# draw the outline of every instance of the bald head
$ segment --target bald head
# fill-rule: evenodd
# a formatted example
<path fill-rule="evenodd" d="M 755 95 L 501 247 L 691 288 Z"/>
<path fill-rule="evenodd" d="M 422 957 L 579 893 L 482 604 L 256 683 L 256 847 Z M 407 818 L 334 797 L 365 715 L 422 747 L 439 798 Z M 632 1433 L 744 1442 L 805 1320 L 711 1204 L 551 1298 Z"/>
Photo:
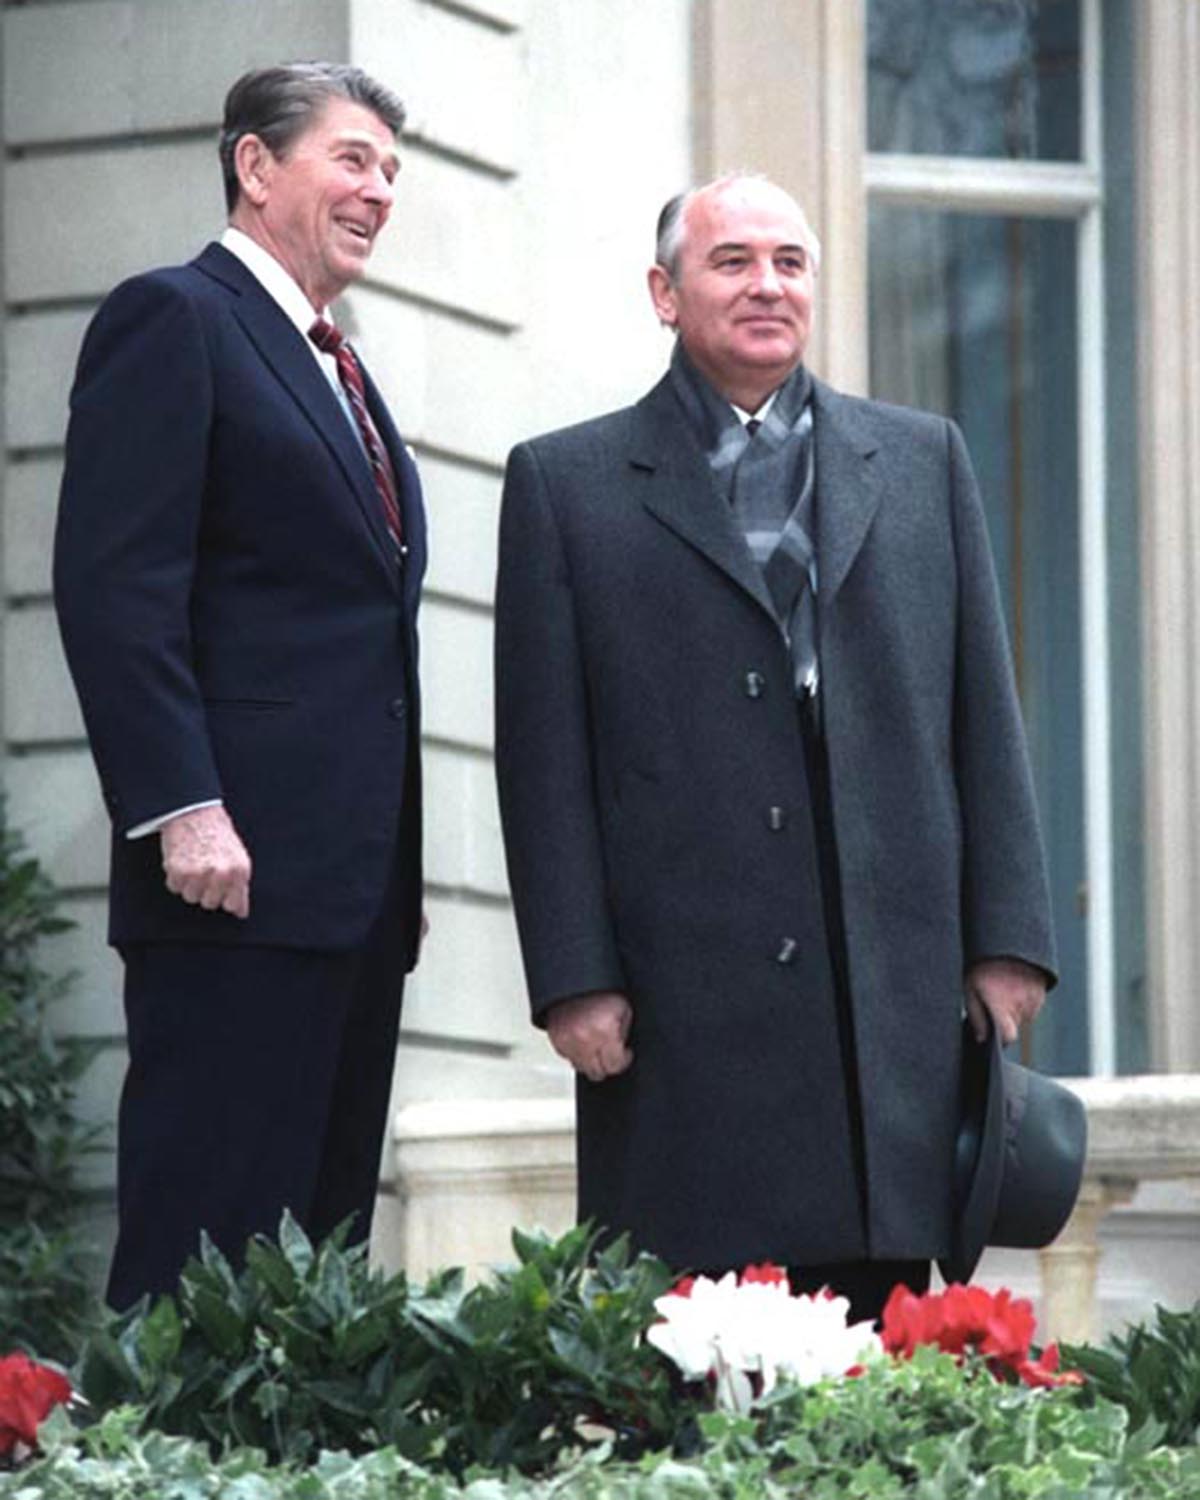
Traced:
<path fill-rule="evenodd" d="M 656 263 L 664 267 L 673 278 L 676 274 L 690 210 L 698 201 L 728 195 L 734 197 L 760 194 L 765 200 L 773 196 L 787 204 L 804 228 L 806 245 L 815 271 L 819 270 L 821 254 L 820 240 L 812 229 L 802 208 L 786 191 L 761 174 L 730 173 L 676 195 L 665 204 L 660 212 L 656 228 Z"/>

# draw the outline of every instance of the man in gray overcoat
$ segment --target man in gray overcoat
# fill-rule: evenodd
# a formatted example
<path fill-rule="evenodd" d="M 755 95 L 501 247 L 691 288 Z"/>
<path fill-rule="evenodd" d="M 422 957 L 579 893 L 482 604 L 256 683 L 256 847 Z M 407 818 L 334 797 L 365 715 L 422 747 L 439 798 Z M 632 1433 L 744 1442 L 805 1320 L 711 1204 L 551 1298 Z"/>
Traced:
<path fill-rule="evenodd" d="M 679 1267 L 716 1272 L 767 1258 L 788 1266 L 798 1289 L 830 1284 L 851 1297 L 855 1316 L 874 1316 L 897 1279 L 919 1290 L 949 1245 L 963 1009 L 980 1035 L 989 1012 L 1005 1042 L 1037 1013 L 1056 965 L 1043 859 L 1018 703 L 979 496 L 960 432 L 946 419 L 837 394 L 804 368 L 820 247 L 797 203 L 767 180 L 737 175 L 682 195 L 664 209 L 649 287 L 656 315 L 678 335 L 669 373 L 635 406 L 517 446 L 509 459 L 502 510 L 497 607 L 497 769 L 509 871 L 534 1017 L 577 1072 L 579 1212 Z"/>

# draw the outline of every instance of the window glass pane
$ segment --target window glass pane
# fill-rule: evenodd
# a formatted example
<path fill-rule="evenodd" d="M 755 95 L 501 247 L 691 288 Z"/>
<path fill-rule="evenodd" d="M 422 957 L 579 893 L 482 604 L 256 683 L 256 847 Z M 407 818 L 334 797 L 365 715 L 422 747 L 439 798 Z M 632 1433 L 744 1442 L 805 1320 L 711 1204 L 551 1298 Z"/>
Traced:
<path fill-rule="evenodd" d="M 1049 860 L 1060 954 L 1061 988 L 1032 1030 L 1032 1058 L 1041 1066 L 1060 1073 L 1088 1072 L 1087 968 L 1078 511 L 1078 449 L 1075 225 L 1068 221 L 985 217 L 875 204 L 870 215 L 870 308 L 872 389 L 876 397 L 945 412 L 963 427 L 983 495 L 1014 652 Z"/>
<path fill-rule="evenodd" d="M 1080 0 L 869 0 L 868 147 L 869 151 L 1067 161 L 1080 159 Z"/>

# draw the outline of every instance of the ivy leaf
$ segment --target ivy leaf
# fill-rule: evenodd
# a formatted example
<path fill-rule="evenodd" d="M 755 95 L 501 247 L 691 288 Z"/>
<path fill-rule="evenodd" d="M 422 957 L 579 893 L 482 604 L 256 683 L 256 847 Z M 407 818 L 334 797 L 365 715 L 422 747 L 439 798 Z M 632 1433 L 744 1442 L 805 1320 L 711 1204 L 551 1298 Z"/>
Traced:
<path fill-rule="evenodd" d="M 314 1261 L 314 1252 L 311 1242 L 289 1210 L 285 1208 L 281 1221 L 278 1238 L 280 1247 L 290 1266 L 299 1278 L 304 1279 L 308 1276 Z"/>

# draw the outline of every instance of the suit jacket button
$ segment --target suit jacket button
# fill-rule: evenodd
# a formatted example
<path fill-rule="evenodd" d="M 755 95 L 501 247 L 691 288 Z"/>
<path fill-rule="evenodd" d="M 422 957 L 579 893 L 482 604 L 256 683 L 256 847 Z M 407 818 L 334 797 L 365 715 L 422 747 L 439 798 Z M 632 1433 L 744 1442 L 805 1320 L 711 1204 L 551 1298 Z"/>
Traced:
<path fill-rule="evenodd" d="M 785 809 L 779 806 L 771 806 L 768 810 L 767 817 L 768 826 L 773 831 L 781 831 L 786 827 L 787 817 Z"/>
<path fill-rule="evenodd" d="M 744 678 L 744 689 L 746 696 L 755 699 L 762 697 L 765 689 L 765 680 L 762 674 L 755 670 L 748 670 Z"/>
<path fill-rule="evenodd" d="M 798 942 L 793 937 L 785 937 L 782 941 L 776 957 L 776 962 L 781 965 L 789 965 L 794 962 L 798 949 Z"/>
<path fill-rule="evenodd" d="M 399 719 L 403 718 L 406 712 L 406 704 L 404 698 L 396 698 L 391 701 L 388 706 L 388 712 L 391 717 L 395 719 Z"/>

